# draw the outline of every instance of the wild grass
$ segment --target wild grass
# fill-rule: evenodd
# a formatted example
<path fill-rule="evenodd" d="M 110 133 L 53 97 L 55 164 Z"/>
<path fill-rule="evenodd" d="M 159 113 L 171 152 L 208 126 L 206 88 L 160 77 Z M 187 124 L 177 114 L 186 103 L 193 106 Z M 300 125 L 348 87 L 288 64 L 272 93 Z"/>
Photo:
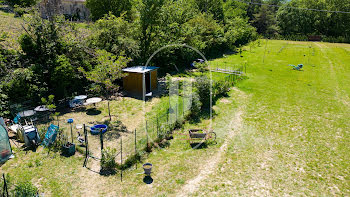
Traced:
<path fill-rule="evenodd" d="M 53 153 L 48 156 L 46 151 L 24 152 L 15 148 L 16 157 L 1 166 L 1 171 L 8 173 L 15 179 L 28 179 L 38 186 L 40 192 L 44 192 L 47 196 L 115 196 L 126 195 L 173 196 L 183 191 L 183 187 L 202 172 L 208 170 L 206 164 L 212 158 L 218 159 L 218 163 L 214 166 L 213 171 L 199 183 L 199 189 L 189 195 L 226 196 L 242 195 L 249 196 L 286 196 L 290 195 L 337 196 L 348 196 L 350 185 L 349 147 L 350 135 L 348 127 L 350 117 L 349 55 L 350 45 L 340 44 L 280 41 L 269 40 L 265 54 L 265 40 L 261 40 L 261 47 L 244 50 L 242 55 L 228 55 L 224 58 L 215 60 L 211 63 L 226 66 L 222 62 L 231 62 L 232 65 L 247 61 L 247 74 L 249 78 L 239 83 L 230 91 L 228 96 L 218 100 L 214 108 L 217 115 L 213 118 L 213 129 L 218 134 L 217 144 L 211 144 L 202 149 L 192 149 L 188 142 L 186 134 L 188 129 L 200 128 L 205 129 L 209 127 L 210 121 L 205 119 L 195 124 L 188 123 L 174 133 L 174 139 L 169 141 L 170 146 L 157 149 L 147 155 L 143 162 L 153 163 L 153 182 L 150 186 L 144 183 L 140 164 L 123 171 L 123 182 L 120 181 L 120 170 L 114 176 L 101 176 L 82 167 L 83 157 L 79 155 L 66 158 Z M 242 128 L 233 130 L 236 123 L 234 119 L 239 107 L 242 112 Z M 129 112 L 135 113 L 132 120 L 136 119 L 141 105 L 131 102 Z M 228 149 L 218 158 L 214 157 L 227 139 Z M 294 71 L 288 64 L 305 64 L 303 71 Z M 113 114 L 125 111 L 129 107 L 121 108 L 116 102 Z M 166 106 L 167 101 L 165 97 L 159 104 Z M 232 139 L 228 138 L 228 134 L 234 130 Z M 101 117 L 107 115 L 103 109 Z M 279 52 L 287 42 L 288 46 Z"/>

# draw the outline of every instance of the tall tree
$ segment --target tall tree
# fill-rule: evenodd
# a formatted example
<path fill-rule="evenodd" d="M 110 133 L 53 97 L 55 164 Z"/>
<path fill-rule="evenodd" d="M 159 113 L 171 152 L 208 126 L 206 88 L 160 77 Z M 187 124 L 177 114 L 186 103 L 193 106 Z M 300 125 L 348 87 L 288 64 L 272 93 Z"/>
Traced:
<path fill-rule="evenodd" d="M 224 20 L 224 15 L 223 4 L 222 0 L 195 0 L 196 5 L 197 3 L 198 8 L 200 11 L 208 14 L 212 14 L 215 20 L 222 21 Z"/>
<path fill-rule="evenodd" d="M 148 56 L 150 56 L 152 51 L 152 46 L 154 40 L 157 35 L 157 32 L 159 32 L 159 24 L 161 21 L 161 9 L 165 2 L 165 0 L 142 0 L 142 4 L 140 7 L 140 19 L 141 39 L 140 37 L 141 43 L 141 57 L 143 62 L 147 61 Z"/>
<path fill-rule="evenodd" d="M 93 88 L 98 88 L 104 92 L 105 92 L 106 98 L 108 99 L 110 95 L 118 91 L 119 85 L 115 82 L 125 76 L 122 70 L 122 68 L 126 67 L 130 59 L 122 55 L 116 56 L 104 50 L 98 50 L 97 52 L 96 63 L 95 67 L 91 71 L 86 71 L 82 68 L 79 68 L 80 71 L 83 72 L 87 79 L 95 83 L 97 85 Z M 109 105 L 109 100 L 108 103 L 108 108 L 110 120 L 111 120 L 110 110 Z"/>
<path fill-rule="evenodd" d="M 276 33 L 277 33 L 276 18 L 274 13 L 272 9 L 265 5 L 263 5 L 257 14 L 254 14 L 254 18 L 252 21 L 252 25 L 257 28 L 257 32 L 260 34 L 267 35 L 272 35 Z"/>
<path fill-rule="evenodd" d="M 125 17 L 130 20 L 132 13 L 132 4 L 131 0 L 86 0 L 86 5 L 89 9 L 91 13 L 91 17 L 93 20 L 97 20 L 101 18 L 106 14 L 110 13 L 110 12 L 114 15 L 118 17 L 125 13 Z"/>

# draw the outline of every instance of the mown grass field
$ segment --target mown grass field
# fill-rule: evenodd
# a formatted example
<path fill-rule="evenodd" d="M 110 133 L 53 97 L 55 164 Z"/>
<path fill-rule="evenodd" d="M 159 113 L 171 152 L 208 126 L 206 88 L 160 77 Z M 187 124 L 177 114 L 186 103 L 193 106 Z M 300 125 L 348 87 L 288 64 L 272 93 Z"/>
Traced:
<path fill-rule="evenodd" d="M 19 45 L 17 41 L 19 37 L 24 31 L 22 27 L 23 24 L 24 26 L 24 20 L 21 18 L 15 18 L 13 13 L 9 13 L 2 11 L 0 11 L 0 34 L 1 36 L 4 32 L 6 36 L 6 40 L 3 44 L 6 48 L 7 49 L 19 49 Z M 1 4 L 0 7 L 4 7 Z"/>
<path fill-rule="evenodd" d="M 217 144 L 211 144 L 205 149 L 192 149 L 179 133 L 185 133 L 188 128 L 207 128 L 210 122 L 206 119 L 195 125 L 187 123 L 182 130 L 176 132 L 168 147 L 155 150 L 142 162 L 150 162 L 154 165 L 153 184 L 144 184 L 140 164 L 123 172 L 123 181 L 120 180 L 120 172 L 112 176 L 102 176 L 82 167 L 83 157 L 78 155 L 70 158 L 62 157 L 55 153 L 48 154 L 43 151 L 25 153 L 15 148 L 16 158 L 1 166 L 1 172 L 9 173 L 15 179 L 28 179 L 38 186 L 41 192 L 49 196 L 119 196 L 123 195 L 164 196 L 233 196 L 241 195 L 248 196 L 297 196 L 301 195 L 324 196 L 350 196 L 350 143 L 350 85 L 350 45 L 339 44 L 279 41 L 261 41 L 261 47 L 251 48 L 247 47 L 242 55 L 228 55 L 224 58 L 213 60 L 211 64 L 222 68 L 247 62 L 247 71 L 249 79 L 242 81 L 230 91 L 229 95 L 219 100 L 214 108 L 216 115 L 213 120 L 213 128 L 218 135 Z M 304 71 L 294 71 L 287 64 L 304 64 Z"/>

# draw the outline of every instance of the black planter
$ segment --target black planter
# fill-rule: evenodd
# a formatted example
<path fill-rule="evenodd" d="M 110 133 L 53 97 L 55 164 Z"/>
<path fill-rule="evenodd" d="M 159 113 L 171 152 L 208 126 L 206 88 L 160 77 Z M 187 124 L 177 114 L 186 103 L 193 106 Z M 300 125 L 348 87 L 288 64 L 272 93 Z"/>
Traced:
<path fill-rule="evenodd" d="M 68 156 L 68 157 L 73 155 L 75 154 L 76 148 L 74 143 L 69 143 L 68 141 L 68 143 L 62 146 L 62 153 L 64 156 Z"/>

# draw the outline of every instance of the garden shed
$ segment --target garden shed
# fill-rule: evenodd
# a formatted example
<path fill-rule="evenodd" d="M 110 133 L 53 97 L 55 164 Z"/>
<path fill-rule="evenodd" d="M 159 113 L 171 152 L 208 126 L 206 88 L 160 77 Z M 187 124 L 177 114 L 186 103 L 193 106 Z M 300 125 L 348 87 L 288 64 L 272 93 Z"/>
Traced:
<path fill-rule="evenodd" d="M 157 90 L 158 86 L 157 73 L 157 71 L 159 67 L 151 67 L 137 66 L 135 67 L 129 67 L 122 70 L 126 73 L 127 73 L 127 76 L 123 78 L 123 87 L 125 92 L 133 96 L 141 96 L 152 95 L 153 91 Z"/>

